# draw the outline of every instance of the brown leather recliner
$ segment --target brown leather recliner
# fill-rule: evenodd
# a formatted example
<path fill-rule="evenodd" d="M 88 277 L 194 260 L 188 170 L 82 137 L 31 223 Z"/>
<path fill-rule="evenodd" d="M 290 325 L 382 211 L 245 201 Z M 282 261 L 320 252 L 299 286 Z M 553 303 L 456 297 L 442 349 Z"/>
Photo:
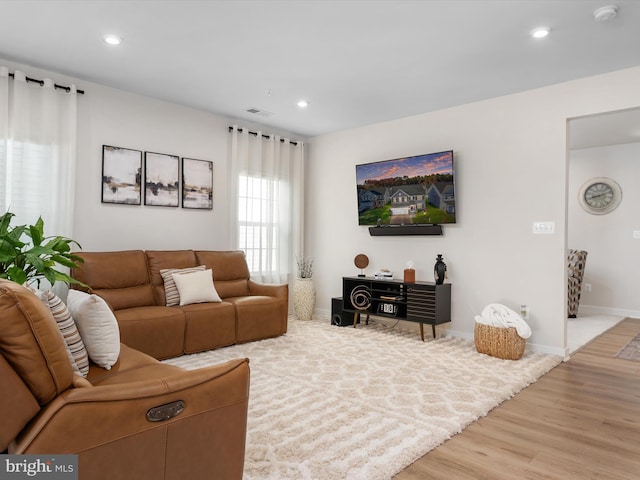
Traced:
<path fill-rule="evenodd" d="M 130 250 L 109 252 L 75 252 L 84 261 L 79 267 L 71 270 L 72 277 L 89 286 L 91 292 L 103 298 L 113 311 L 118 322 L 122 342 L 157 359 L 166 359 L 188 353 L 194 353 L 230 345 L 275 337 L 287 333 L 288 285 L 262 284 L 251 279 L 244 251 L 205 251 L 183 250 L 157 251 Z M 212 270 L 215 288 L 222 299 L 221 303 L 209 302 L 178 306 L 166 306 L 164 282 L 160 272 L 164 269 L 183 268 L 201 266 Z"/>
<path fill-rule="evenodd" d="M 191 371 L 164 364 L 122 344 L 118 362 L 108 371 L 92 364 L 87 379 L 74 374 L 61 335 L 50 312 L 32 292 L 13 282 L 0 279 L 0 451 L 19 454 L 78 454 L 78 478 L 87 480 L 114 479 L 158 480 L 163 479 L 241 479 L 243 473 L 249 388 L 249 368 L 247 359 L 238 359 L 223 364 Z"/>

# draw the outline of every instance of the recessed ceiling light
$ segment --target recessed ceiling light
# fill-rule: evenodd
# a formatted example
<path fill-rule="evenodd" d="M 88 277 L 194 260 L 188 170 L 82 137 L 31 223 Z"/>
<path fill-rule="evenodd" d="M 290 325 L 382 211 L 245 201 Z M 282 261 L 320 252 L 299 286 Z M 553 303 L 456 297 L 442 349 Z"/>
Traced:
<path fill-rule="evenodd" d="M 297 102 L 297 106 L 300 108 L 304 108 L 308 107 L 308 101 L 304 100 L 301 100 Z"/>
<path fill-rule="evenodd" d="M 544 38 L 548 36 L 551 30 L 547 27 L 538 27 L 531 31 L 530 33 L 533 38 L 539 39 Z"/>
<path fill-rule="evenodd" d="M 103 37 L 103 41 L 108 44 L 111 45 L 117 45 L 121 44 L 122 40 L 120 36 L 110 34 L 108 35 L 104 35 Z"/>

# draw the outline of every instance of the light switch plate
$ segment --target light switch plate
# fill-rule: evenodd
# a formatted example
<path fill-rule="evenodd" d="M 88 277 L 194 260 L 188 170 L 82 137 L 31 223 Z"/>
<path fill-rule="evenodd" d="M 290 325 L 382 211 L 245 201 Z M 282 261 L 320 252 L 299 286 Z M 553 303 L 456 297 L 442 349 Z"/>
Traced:
<path fill-rule="evenodd" d="M 555 222 L 533 222 L 533 226 L 532 230 L 534 234 L 555 234 Z"/>

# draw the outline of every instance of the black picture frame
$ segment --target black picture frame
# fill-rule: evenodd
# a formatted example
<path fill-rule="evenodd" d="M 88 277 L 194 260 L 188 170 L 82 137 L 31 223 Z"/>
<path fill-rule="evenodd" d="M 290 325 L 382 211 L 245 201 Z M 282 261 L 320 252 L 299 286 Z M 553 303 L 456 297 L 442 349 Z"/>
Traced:
<path fill-rule="evenodd" d="M 141 205 L 141 199 L 142 153 L 143 151 L 107 145 L 103 145 L 102 156 L 102 182 L 101 203 L 107 203 L 133 205 Z"/>
<path fill-rule="evenodd" d="M 179 160 L 179 156 L 145 151 L 144 200 L 144 205 L 152 206 L 171 207 L 179 207 L 180 189 Z"/>
<path fill-rule="evenodd" d="M 188 158 L 182 157 L 182 207 L 188 209 L 200 209 L 213 210 L 213 162 L 211 161 Z"/>

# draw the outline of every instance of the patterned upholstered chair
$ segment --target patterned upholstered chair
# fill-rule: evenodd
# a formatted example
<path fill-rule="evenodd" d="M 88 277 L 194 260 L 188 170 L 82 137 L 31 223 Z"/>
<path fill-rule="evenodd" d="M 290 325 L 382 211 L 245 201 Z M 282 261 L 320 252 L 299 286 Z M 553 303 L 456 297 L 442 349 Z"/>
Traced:
<path fill-rule="evenodd" d="M 582 283 L 587 255 L 587 251 L 570 249 L 568 252 L 568 318 L 576 318 L 580 300 Z"/>

